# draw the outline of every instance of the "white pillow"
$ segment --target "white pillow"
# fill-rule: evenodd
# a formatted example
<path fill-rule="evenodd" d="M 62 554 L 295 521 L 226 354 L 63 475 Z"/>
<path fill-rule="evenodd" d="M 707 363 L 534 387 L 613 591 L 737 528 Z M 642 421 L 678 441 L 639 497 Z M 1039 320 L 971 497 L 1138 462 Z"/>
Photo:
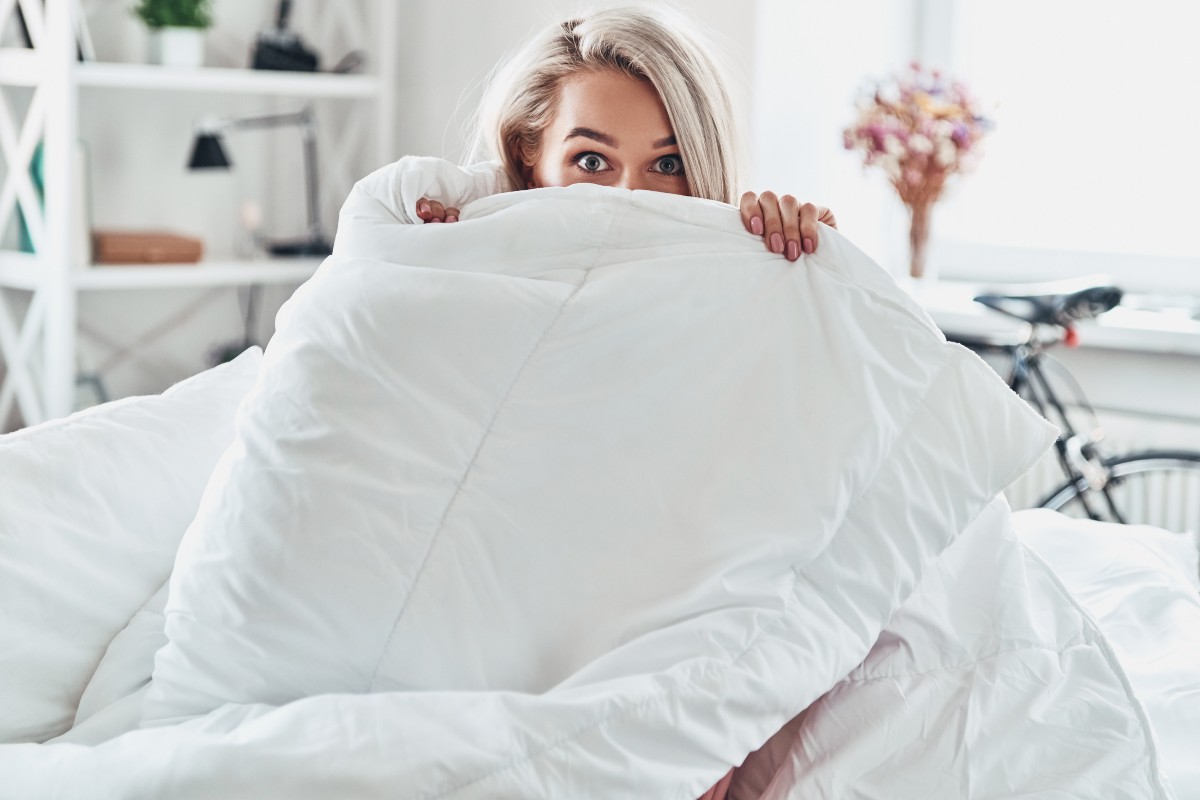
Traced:
<path fill-rule="evenodd" d="M 150 682 L 155 652 L 166 644 L 164 611 L 168 586 L 166 581 L 132 617 L 128 623 L 110 642 L 80 698 L 71 729 L 50 742 L 94 743 L 104 741 L 139 726 L 142 697 Z"/>
<path fill-rule="evenodd" d="M 256 347 L 233 361 L 181 382 L 159 396 L 126 398 L 0 437 L 0 483 L 5 501 L 0 508 L 0 742 L 43 741 L 70 728 L 81 695 L 109 642 L 169 574 L 179 540 L 193 516 L 214 463 L 233 438 L 233 413 L 256 376 L 262 352 Z"/>
<path fill-rule="evenodd" d="M 259 382 L 239 413 L 237 441 L 223 460 L 181 548 L 166 610 L 168 645 L 159 651 L 144 710 L 147 724 L 202 714 L 229 702 L 275 704 L 326 692 L 466 690 L 561 691 L 610 682 L 617 697 L 626 678 L 672 673 L 671 681 L 639 681 L 682 703 L 699 703 L 718 728 L 713 775 L 694 770 L 698 793 L 859 662 L 928 562 L 1050 443 L 1054 432 L 971 353 L 949 343 L 876 266 L 837 233 L 823 228 L 819 253 L 795 265 L 767 252 L 727 205 L 660 194 L 577 186 L 496 196 L 468 206 L 458 224 L 405 228 L 376 261 L 331 258 L 282 310 Z M 643 732 L 669 722 L 669 698 L 638 711 Z M 728 719 L 709 707 L 733 696 L 753 700 Z M 657 757 L 646 738 L 627 732 L 645 758 Z M 665 687 L 691 686 L 684 697 Z"/>

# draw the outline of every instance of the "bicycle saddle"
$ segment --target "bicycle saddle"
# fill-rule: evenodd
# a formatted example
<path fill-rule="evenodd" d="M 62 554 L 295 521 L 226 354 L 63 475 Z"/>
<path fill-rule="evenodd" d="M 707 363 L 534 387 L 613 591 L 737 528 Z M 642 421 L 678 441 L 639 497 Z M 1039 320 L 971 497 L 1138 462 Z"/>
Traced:
<path fill-rule="evenodd" d="M 1094 318 L 1118 305 L 1124 292 L 1112 284 L 1107 276 L 1090 276 L 1071 280 L 1007 286 L 1005 291 L 992 291 L 974 296 L 975 301 L 1000 312 L 1032 324 L 1047 324 L 1071 328 L 1076 321 Z"/>

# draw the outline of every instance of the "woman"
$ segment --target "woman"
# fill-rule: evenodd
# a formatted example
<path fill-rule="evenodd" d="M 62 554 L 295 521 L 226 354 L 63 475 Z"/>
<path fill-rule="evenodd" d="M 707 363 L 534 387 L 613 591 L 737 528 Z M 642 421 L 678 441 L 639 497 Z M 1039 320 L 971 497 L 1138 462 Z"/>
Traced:
<path fill-rule="evenodd" d="M 770 192 L 736 194 L 739 153 L 738 127 L 724 79 L 705 46 L 683 18 L 650 8 L 618 8 L 563 22 L 536 36 L 492 77 L 480 107 L 475 156 L 500 164 L 483 184 L 499 191 L 590 183 L 700 197 L 738 205 L 747 231 L 762 236 L 769 250 L 793 261 L 817 248 L 819 222 L 837 227 L 830 210 Z M 474 198 L 421 198 L 416 205 L 416 215 L 425 223 L 457 222 L 460 205 Z M 732 769 L 700 799 L 721 800 L 726 797 L 735 773 Z"/>
<path fill-rule="evenodd" d="M 768 249 L 793 261 L 817 248 L 819 222 L 837 227 L 830 210 L 771 192 L 736 194 L 740 145 L 737 124 L 725 82 L 707 47 L 682 17 L 653 8 L 617 8 L 556 24 L 531 40 L 493 76 L 481 102 L 475 154 L 501 163 L 503 171 L 495 185 L 501 190 L 528 189 L 586 182 L 631 189 L 645 189 L 705 198 L 738 205 L 747 231 L 762 237 Z M 415 211 L 423 223 L 457 222 L 460 205 L 473 198 L 421 198 Z"/>

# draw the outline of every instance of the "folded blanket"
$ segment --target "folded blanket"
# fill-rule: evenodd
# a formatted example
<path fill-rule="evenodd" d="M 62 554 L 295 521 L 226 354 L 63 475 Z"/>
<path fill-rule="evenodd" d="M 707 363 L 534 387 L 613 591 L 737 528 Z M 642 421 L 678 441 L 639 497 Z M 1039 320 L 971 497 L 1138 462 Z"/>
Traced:
<path fill-rule="evenodd" d="M 695 797 L 863 662 L 885 626 L 942 553 L 1047 446 L 1054 432 L 972 354 L 949 343 L 882 271 L 835 232 L 824 228 L 819 252 L 794 264 L 766 252 L 728 206 L 704 200 L 586 186 L 496 195 L 469 204 L 456 225 L 406 226 L 404 208 L 451 167 L 420 160 L 402 162 L 363 181 L 346 204 L 335 254 L 283 309 L 257 383 L 238 411 L 236 440 L 219 463 L 178 555 L 165 610 L 166 644 L 157 654 L 139 729 L 102 743 L 0 747 L 1 796 L 244 797 Z M 1145 764 L 1146 742 L 1133 739 L 1119 761 Z M 1130 737 L 1138 725 L 1118 715 L 1112 729 Z"/>

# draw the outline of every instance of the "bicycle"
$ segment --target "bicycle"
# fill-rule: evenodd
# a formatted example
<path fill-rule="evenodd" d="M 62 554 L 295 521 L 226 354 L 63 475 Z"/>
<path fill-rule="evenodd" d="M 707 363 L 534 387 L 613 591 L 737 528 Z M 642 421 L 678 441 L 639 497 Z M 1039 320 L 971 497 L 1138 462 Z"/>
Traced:
<path fill-rule="evenodd" d="M 1054 446 L 1066 480 L 1043 497 L 1038 506 L 1074 516 L 1125 524 L 1150 524 L 1195 536 L 1200 532 L 1200 452 L 1187 450 L 1149 450 L 1110 455 L 1103 453 L 1104 431 L 1077 381 L 1060 361 L 1045 353 L 1047 349 L 1062 344 L 1072 345 L 1076 342 L 1075 323 L 1105 314 L 1120 303 L 1123 291 L 1104 280 L 1084 279 L 1077 281 L 1027 285 L 1012 293 L 990 292 L 975 296 L 974 301 L 1026 323 L 1028 328 L 1012 335 L 958 336 L 952 339 L 978 352 L 1005 353 L 1012 367 L 1006 383 L 1061 430 Z M 1093 425 L 1081 431 L 1072 423 L 1072 413 L 1056 392 L 1043 367 L 1053 364 L 1075 388 L 1075 408 L 1087 412 Z M 1169 505 L 1168 500 L 1188 500 Z"/>

